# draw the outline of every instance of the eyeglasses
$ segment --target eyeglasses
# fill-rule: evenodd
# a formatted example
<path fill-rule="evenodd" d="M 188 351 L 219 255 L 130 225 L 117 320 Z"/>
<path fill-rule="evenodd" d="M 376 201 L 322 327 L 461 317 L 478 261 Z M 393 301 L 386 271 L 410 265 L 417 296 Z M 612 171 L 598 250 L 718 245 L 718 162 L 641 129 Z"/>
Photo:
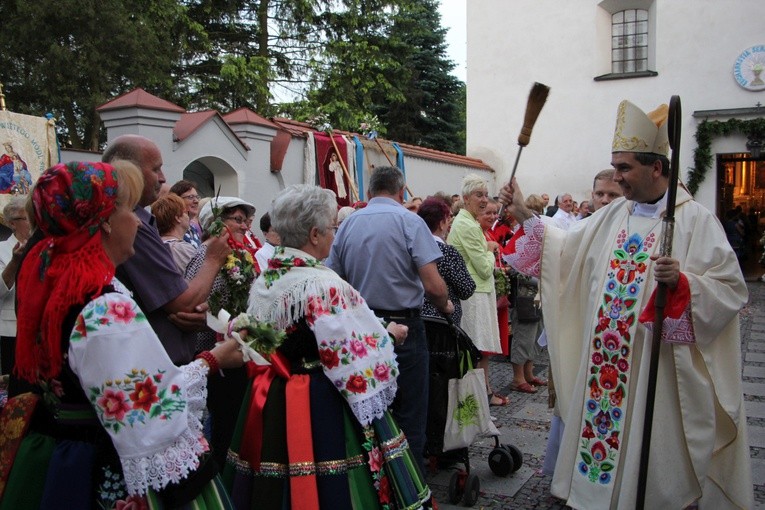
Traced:
<path fill-rule="evenodd" d="M 197 201 L 201 198 L 200 197 L 199 195 L 185 195 L 180 198 L 183 198 L 184 200 Z"/>
<path fill-rule="evenodd" d="M 239 225 L 240 225 L 244 224 L 247 220 L 247 218 L 239 216 L 230 216 L 228 217 L 223 217 L 223 220 L 231 220 L 235 222 Z"/>
<path fill-rule="evenodd" d="M 487 197 L 489 196 L 488 192 L 478 191 L 474 191 L 472 194 L 476 197 L 480 199 L 481 198 Z"/>

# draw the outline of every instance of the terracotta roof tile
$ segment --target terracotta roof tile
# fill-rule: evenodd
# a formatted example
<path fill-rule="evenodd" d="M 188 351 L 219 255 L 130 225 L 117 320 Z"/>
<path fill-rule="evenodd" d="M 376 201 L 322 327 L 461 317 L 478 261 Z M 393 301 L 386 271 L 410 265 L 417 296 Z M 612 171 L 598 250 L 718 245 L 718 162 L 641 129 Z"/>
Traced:
<path fill-rule="evenodd" d="M 162 99 L 147 92 L 141 88 L 137 88 L 97 107 L 97 111 L 104 111 L 121 109 L 126 108 L 141 108 L 183 113 L 187 110 L 175 104 Z"/>
<path fill-rule="evenodd" d="M 223 119 L 230 125 L 239 124 L 250 124 L 270 127 L 278 130 L 279 126 L 270 120 L 259 115 L 250 109 L 245 107 L 242 107 L 230 113 L 223 115 Z"/>
<path fill-rule="evenodd" d="M 215 117 L 219 117 L 228 128 L 231 134 L 249 151 L 248 145 L 241 140 L 216 110 L 203 110 L 205 111 L 184 113 L 176 123 L 173 131 L 175 141 L 182 141 L 186 139 L 201 127 Z"/>

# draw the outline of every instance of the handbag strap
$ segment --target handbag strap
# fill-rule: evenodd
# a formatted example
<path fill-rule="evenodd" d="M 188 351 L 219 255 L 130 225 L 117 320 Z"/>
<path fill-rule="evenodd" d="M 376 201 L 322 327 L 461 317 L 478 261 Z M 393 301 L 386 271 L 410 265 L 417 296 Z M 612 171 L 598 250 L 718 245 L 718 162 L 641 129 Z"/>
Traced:
<path fill-rule="evenodd" d="M 469 350 L 461 350 L 460 351 L 458 347 L 460 359 L 460 373 L 462 377 L 466 373 L 474 368 Z"/>

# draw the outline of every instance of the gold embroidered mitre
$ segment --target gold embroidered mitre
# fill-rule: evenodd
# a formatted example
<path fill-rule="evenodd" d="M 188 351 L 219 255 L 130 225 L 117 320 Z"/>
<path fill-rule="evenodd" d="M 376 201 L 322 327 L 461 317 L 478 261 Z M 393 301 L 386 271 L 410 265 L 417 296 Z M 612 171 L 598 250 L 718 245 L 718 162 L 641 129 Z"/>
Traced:
<path fill-rule="evenodd" d="M 618 107 L 616 124 L 612 147 L 612 152 L 634 152 L 659 154 L 665 156 L 669 156 L 669 145 L 667 121 L 669 108 L 665 103 L 653 111 L 647 114 L 628 100 L 623 100 Z"/>

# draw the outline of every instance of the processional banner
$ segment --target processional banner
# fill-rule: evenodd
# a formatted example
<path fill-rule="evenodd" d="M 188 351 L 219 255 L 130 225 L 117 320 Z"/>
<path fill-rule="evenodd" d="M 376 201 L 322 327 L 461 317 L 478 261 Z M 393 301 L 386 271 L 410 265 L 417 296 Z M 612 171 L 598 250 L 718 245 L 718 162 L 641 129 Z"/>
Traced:
<path fill-rule="evenodd" d="M 0 211 L 13 195 L 28 195 L 32 186 L 45 170 L 59 161 L 54 120 L 42 117 L 38 117 L 4 111 L 0 111 Z"/>

